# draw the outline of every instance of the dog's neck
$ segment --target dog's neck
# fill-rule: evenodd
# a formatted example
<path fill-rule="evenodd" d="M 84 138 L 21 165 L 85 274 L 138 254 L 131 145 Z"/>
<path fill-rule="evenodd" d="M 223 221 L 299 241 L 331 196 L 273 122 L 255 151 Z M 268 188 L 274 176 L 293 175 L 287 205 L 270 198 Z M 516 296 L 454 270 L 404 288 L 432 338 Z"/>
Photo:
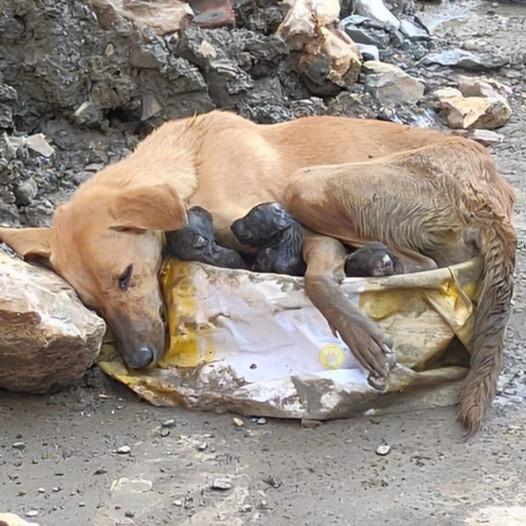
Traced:
<path fill-rule="evenodd" d="M 187 199 L 196 191 L 198 184 L 195 155 L 197 142 L 201 140 L 202 131 L 198 123 L 198 119 L 188 119 L 184 121 L 172 121 L 165 124 L 150 134 L 137 148 L 130 156 L 104 169 L 84 184 L 88 186 L 93 182 L 102 183 L 108 187 L 147 186 L 153 184 L 168 184 L 173 186 L 183 200 Z"/>

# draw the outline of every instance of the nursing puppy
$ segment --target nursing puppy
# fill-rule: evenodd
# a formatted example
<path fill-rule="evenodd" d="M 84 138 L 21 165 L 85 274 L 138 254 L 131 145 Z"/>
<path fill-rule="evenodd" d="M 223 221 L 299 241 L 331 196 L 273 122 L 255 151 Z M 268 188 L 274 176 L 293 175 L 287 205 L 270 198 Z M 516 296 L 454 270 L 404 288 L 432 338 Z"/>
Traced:
<path fill-rule="evenodd" d="M 258 248 L 254 263 L 250 269 L 254 271 L 303 276 L 306 270 L 306 266 L 302 256 L 303 246 L 303 236 L 300 224 L 278 203 L 264 203 L 253 208 L 242 218 L 235 220 L 231 227 L 233 233 L 239 242 L 249 246 Z"/>
<path fill-rule="evenodd" d="M 372 242 L 362 247 L 355 250 L 346 257 L 345 264 L 345 274 L 349 277 L 376 277 L 389 276 L 395 274 L 395 258 L 387 246 L 379 242 Z"/>
<path fill-rule="evenodd" d="M 196 261 L 220 267 L 246 269 L 246 265 L 237 251 L 216 244 L 213 228 L 213 222 L 211 214 L 202 207 L 194 206 L 187 211 L 187 227 L 166 233 L 164 250 L 166 255 L 173 256 L 183 261 Z"/>

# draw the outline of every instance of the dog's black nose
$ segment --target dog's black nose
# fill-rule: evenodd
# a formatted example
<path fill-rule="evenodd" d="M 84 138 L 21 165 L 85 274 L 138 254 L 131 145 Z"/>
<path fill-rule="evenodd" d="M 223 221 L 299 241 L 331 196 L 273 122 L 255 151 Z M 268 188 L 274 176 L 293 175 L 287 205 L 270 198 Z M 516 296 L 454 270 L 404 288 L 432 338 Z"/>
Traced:
<path fill-rule="evenodd" d="M 140 348 L 132 353 L 127 355 L 125 359 L 126 364 L 129 368 L 134 369 L 140 369 L 149 366 L 154 360 L 154 352 L 150 347 L 145 345 Z"/>

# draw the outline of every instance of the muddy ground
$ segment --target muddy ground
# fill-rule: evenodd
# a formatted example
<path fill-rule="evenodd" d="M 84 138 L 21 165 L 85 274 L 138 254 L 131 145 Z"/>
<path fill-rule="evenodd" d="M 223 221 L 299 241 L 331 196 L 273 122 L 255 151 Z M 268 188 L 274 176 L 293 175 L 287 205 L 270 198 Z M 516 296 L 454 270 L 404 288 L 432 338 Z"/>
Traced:
<path fill-rule="evenodd" d="M 433 24 L 444 19 L 444 13 L 456 13 L 460 18 L 441 23 L 436 30 L 443 43 L 473 41 L 480 50 L 509 58 L 512 64 L 490 74 L 514 87 L 512 120 L 500 131 L 506 140 L 492 149 L 502 172 L 518 192 L 515 222 L 519 236 L 516 292 L 506 345 L 506 357 L 498 395 L 483 431 L 465 443 L 455 422 L 455 408 L 325 423 L 317 428 L 305 429 L 292 420 L 257 422 L 246 418 L 242 427 L 235 426 L 231 416 L 150 407 L 94 369 L 78 386 L 52 395 L 35 397 L 0 392 L 0 510 L 32 515 L 43 526 L 132 524 L 141 525 L 311 525 L 455 525 L 472 524 L 511 525 L 526 524 L 526 444 L 524 439 L 526 426 L 526 315 L 526 147 L 526 95 L 524 50 L 526 46 L 526 7 L 502 3 L 445 2 L 442 6 L 426 4 L 422 17 Z M 431 85 L 442 85 L 453 76 L 452 71 L 413 67 Z M 386 456 L 376 455 L 376 448 L 383 443 L 392 447 Z M 227 489 L 212 489 L 215 480 L 226 483 Z"/>

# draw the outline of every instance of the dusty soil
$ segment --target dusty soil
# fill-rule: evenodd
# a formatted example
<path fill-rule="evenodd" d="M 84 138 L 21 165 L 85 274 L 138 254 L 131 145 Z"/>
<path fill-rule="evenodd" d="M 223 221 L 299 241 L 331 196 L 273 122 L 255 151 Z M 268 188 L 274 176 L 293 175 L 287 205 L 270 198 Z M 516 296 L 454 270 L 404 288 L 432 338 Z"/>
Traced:
<path fill-rule="evenodd" d="M 514 88 L 512 120 L 501 131 L 505 142 L 492 148 L 501 170 L 517 191 L 516 224 L 519 236 L 516 291 L 506 345 L 506 357 L 498 395 L 482 433 L 465 442 L 455 422 L 455 408 L 325 423 L 309 430 L 292 421 L 254 421 L 248 418 L 238 427 L 230 414 L 219 415 L 150 407 L 93 368 L 80 385 L 52 395 L 35 397 L 0 392 L 0 510 L 24 514 L 38 510 L 35 520 L 44 526 L 127 524 L 146 525 L 285 525 L 426 524 L 449 525 L 477 524 L 510 525 L 526 523 L 526 472 L 524 468 L 526 416 L 524 401 L 526 394 L 526 191 L 524 138 L 526 134 L 526 87 L 525 83 L 526 7 L 482 2 L 426 5 L 422 18 L 435 22 L 444 19 L 444 14 L 456 12 L 460 17 L 437 26 L 437 34 L 444 40 L 459 43 L 473 38 L 480 50 L 510 58 L 511 64 L 491 74 Z M 432 86 L 442 86 L 454 76 L 451 70 L 413 67 Z M 392 447 L 386 456 L 378 456 L 375 449 L 383 443 Z M 214 480 L 226 478 L 228 489 L 213 489 Z M 401 52 L 397 59 L 403 62 L 405 55 Z M 125 445 L 130 452 L 118 452 Z"/>

